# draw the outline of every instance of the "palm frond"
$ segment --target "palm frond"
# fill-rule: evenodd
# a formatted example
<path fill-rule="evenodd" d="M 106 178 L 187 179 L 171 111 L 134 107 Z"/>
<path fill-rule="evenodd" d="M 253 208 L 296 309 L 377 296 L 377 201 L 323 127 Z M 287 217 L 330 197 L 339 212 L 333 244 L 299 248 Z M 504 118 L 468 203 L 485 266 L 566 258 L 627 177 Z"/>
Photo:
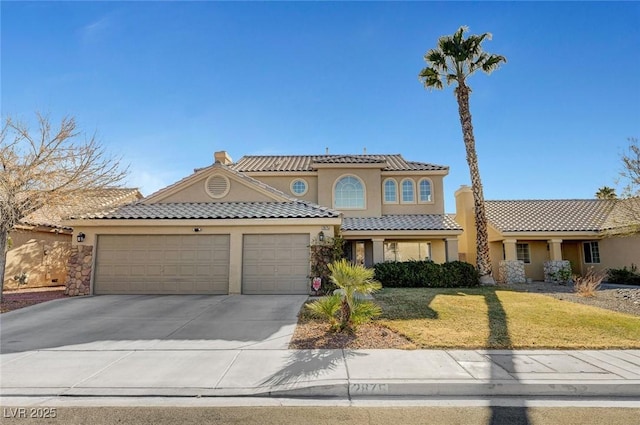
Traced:
<path fill-rule="evenodd" d="M 491 55 L 488 59 L 484 61 L 482 65 L 482 69 L 485 73 L 489 74 L 499 67 L 500 63 L 502 62 L 506 63 L 508 61 L 507 60 L 504 56 L 500 55 Z"/>
<path fill-rule="evenodd" d="M 351 316 L 351 321 L 353 325 L 359 325 L 367 322 L 373 318 L 382 315 L 382 309 L 378 305 L 371 301 L 355 300 L 353 304 L 353 308 Z"/>
<path fill-rule="evenodd" d="M 425 68 L 420 72 L 419 77 L 420 81 L 422 82 L 425 88 L 429 88 L 442 89 L 443 86 L 440 74 L 435 69 L 431 68 Z"/>
<path fill-rule="evenodd" d="M 334 295 L 323 297 L 311 303 L 306 305 L 306 308 L 316 317 L 325 319 L 329 320 L 331 324 L 337 322 L 337 314 L 340 308 L 342 300 L 341 295 Z"/>
<path fill-rule="evenodd" d="M 438 39 L 437 49 L 430 49 L 423 58 L 429 66 L 420 73 L 420 79 L 426 88 L 442 88 L 444 79 L 448 85 L 456 81 L 460 83 L 468 76 L 480 69 L 487 74 L 498 68 L 501 62 L 507 62 L 504 56 L 491 54 L 483 51 L 482 44 L 484 40 L 492 39 L 491 33 L 485 33 L 478 35 L 470 35 L 464 39 L 464 35 L 468 30 L 467 26 L 462 26 L 452 35 L 443 36 Z M 432 70 L 427 74 L 428 69 Z"/>

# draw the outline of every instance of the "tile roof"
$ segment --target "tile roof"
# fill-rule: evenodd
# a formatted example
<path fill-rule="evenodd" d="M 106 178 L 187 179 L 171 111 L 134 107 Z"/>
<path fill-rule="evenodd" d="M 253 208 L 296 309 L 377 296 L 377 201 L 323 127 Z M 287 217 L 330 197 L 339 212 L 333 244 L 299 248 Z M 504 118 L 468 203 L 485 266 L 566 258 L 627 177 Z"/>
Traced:
<path fill-rule="evenodd" d="M 331 218 L 340 216 L 339 212 L 306 202 L 296 201 L 292 202 L 237 202 L 183 203 L 130 204 L 105 213 L 83 215 L 73 218 L 84 219 L 259 219 L 282 218 Z"/>
<path fill-rule="evenodd" d="M 33 226 L 43 226 L 57 228 L 72 229 L 61 224 L 61 221 L 70 216 L 74 215 L 78 215 L 112 209 L 115 207 L 134 202 L 142 198 L 141 194 L 137 188 L 110 188 L 99 190 L 85 191 L 67 200 L 64 204 L 55 206 L 45 206 L 39 209 L 20 220 L 21 224 Z"/>
<path fill-rule="evenodd" d="M 597 231 L 602 230 L 615 204 L 616 200 L 588 199 L 579 200 L 509 200 L 485 201 L 487 220 L 500 231 L 507 232 L 552 231 Z"/>
<path fill-rule="evenodd" d="M 439 165 L 405 160 L 400 154 L 388 154 L 372 155 L 367 154 L 363 155 L 288 155 L 266 156 L 244 156 L 237 163 L 230 165 L 235 170 L 241 172 L 308 172 L 314 170 L 314 164 L 373 164 L 378 163 L 381 165 L 387 164 L 382 170 L 389 171 L 446 171 L 449 167 Z"/>
<path fill-rule="evenodd" d="M 342 231 L 384 231 L 421 230 L 463 230 L 452 218 L 447 215 L 435 214 L 425 214 L 423 215 L 389 215 L 378 217 L 343 217 Z"/>

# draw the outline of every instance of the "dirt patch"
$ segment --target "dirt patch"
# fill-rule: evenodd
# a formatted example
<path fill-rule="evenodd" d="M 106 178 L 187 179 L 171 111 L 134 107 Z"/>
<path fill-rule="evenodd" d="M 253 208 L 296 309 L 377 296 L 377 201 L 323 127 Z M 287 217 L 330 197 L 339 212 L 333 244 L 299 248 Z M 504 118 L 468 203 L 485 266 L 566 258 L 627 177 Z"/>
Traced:
<path fill-rule="evenodd" d="M 329 349 L 411 349 L 416 348 L 413 343 L 403 336 L 380 325 L 375 322 L 359 326 L 354 334 L 329 332 L 329 324 L 316 320 L 303 318 L 299 321 L 290 344 L 288 348 L 295 349 L 314 349 L 318 348 Z"/>
<path fill-rule="evenodd" d="M 0 304 L 0 313 L 4 313 L 44 302 L 65 297 L 64 292 L 65 286 L 56 286 L 58 287 L 36 288 L 29 288 L 17 290 L 5 291 L 3 293 L 3 298 Z"/>

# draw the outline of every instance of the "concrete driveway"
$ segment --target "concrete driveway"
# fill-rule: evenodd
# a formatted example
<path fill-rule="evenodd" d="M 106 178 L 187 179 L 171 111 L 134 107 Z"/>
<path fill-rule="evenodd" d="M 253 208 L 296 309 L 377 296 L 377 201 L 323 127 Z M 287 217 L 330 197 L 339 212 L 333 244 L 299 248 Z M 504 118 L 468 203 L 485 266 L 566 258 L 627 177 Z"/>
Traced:
<path fill-rule="evenodd" d="M 299 310 L 307 296 L 265 295 L 200 296 L 196 295 L 107 295 L 91 297 L 80 297 L 57 300 L 18 310 L 0 315 L 1 335 L 0 347 L 3 354 L 39 350 L 125 350 L 236 349 L 286 349 L 294 331 Z"/>

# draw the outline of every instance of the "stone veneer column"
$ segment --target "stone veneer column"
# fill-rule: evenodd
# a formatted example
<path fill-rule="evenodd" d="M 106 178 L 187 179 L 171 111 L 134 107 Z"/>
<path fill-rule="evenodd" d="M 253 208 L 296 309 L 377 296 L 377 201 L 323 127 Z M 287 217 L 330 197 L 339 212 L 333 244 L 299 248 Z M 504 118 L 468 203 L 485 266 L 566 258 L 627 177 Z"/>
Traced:
<path fill-rule="evenodd" d="M 544 278 L 545 282 L 550 283 L 568 283 L 562 279 L 561 279 L 558 273 L 562 270 L 567 270 L 568 280 L 572 279 L 571 278 L 571 266 L 569 260 L 561 260 L 557 261 L 551 260 L 553 261 L 546 261 L 544 264 Z"/>
<path fill-rule="evenodd" d="M 65 283 L 66 287 L 65 291 L 65 295 L 72 296 L 90 295 L 90 284 L 93 259 L 93 246 L 89 245 L 77 245 L 71 247 L 71 253 L 68 264 L 68 275 Z"/>
<path fill-rule="evenodd" d="M 511 283 L 525 283 L 526 281 L 524 262 L 521 260 L 501 260 L 499 264 L 499 282 L 510 284 Z"/>

